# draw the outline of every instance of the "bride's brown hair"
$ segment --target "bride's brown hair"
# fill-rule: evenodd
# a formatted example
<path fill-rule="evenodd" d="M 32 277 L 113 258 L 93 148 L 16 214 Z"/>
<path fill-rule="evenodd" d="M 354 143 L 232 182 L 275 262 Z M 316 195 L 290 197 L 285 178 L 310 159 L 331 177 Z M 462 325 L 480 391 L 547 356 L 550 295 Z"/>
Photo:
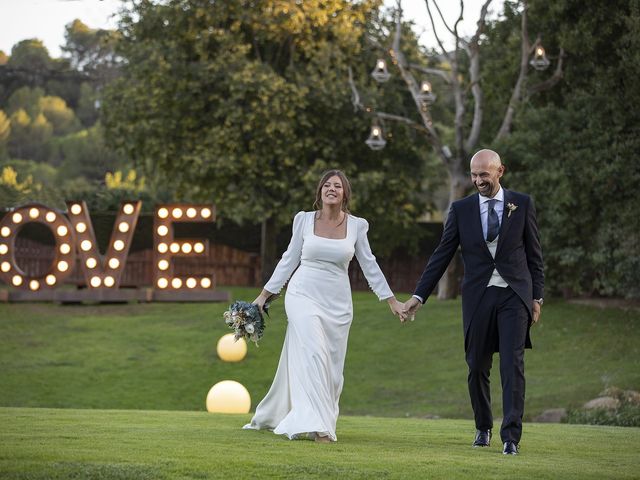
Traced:
<path fill-rule="evenodd" d="M 341 207 L 342 211 L 349 213 L 349 203 L 351 195 L 351 186 L 349 181 L 345 174 L 340 170 L 332 169 L 323 173 L 320 181 L 317 187 L 314 205 L 315 210 L 321 210 L 323 205 L 321 196 L 323 185 L 333 176 L 338 176 L 341 180 L 343 191 L 343 195 Z"/>

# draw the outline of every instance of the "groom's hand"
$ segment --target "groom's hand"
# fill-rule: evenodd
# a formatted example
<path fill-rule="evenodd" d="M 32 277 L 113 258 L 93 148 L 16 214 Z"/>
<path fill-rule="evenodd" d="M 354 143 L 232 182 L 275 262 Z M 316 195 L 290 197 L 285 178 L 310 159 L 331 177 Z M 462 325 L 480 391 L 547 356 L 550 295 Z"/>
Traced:
<path fill-rule="evenodd" d="M 541 312 L 541 306 L 539 302 L 533 301 L 532 310 L 532 324 L 536 324 L 539 320 L 539 319 Z"/>
<path fill-rule="evenodd" d="M 423 304 L 416 298 L 412 296 L 412 297 L 408 299 L 405 303 L 405 307 L 404 311 L 405 315 L 413 321 L 415 319 L 415 315 L 417 311 Z"/>

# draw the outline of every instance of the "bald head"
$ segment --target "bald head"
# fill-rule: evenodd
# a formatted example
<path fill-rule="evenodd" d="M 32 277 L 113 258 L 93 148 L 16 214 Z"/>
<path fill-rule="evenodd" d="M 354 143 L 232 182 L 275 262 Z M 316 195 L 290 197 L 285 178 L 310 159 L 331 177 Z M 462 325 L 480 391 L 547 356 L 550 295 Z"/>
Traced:
<path fill-rule="evenodd" d="M 490 166 L 497 168 L 501 166 L 502 164 L 500 157 L 497 152 L 489 149 L 483 149 L 475 153 L 472 158 L 470 162 L 471 169 L 475 163 Z"/>
<path fill-rule="evenodd" d="M 494 151 L 487 149 L 483 149 L 474 154 L 470 162 L 471 179 L 481 195 L 492 198 L 500 190 L 500 179 L 504 172 L 504 167 L 498 154 Z"/>

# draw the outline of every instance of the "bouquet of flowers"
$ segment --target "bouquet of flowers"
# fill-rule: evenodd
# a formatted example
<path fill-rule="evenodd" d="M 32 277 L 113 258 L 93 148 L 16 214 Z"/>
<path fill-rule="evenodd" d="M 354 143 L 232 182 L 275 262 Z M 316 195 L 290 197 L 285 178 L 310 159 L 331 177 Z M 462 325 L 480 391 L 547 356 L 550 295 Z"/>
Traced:
<path fill-rule="evenodd" d="M 225 323 L 235 331 L 235 339 L 245 338 L 252 341 L 257 345 L 258 341 L 262 338 L 265 326 L 265 322 L 259 307 L 255 304 L 239 300 L 230 305 L 228 310 L 223 313 Z M 264 312 L 268 314 L 268 309 L 275 296 L 271 296 L 263 307 Z"/>

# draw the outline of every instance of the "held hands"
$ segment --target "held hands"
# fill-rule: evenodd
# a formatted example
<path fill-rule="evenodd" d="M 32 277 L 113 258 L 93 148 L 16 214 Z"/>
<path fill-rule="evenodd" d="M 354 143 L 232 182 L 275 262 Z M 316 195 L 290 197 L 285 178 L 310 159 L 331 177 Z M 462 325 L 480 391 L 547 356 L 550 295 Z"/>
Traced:
<path fill-rule="evenodd" d="M 404 311 L 406 318 L 410 318 L 412 322 L 415 318 L 416 311 L 421 308 L 422 304 L 418 299 L 413 296 L 407 300 L 404 305 Z"/>
<path fill-rule="evenodd" d="M 394 296 L 387 299 L 387 302 L 393 314 L 399 317 L 401 324 L 405 322 L 407 317 L 405 313 L 405 304 L 399 302 Z"/>

